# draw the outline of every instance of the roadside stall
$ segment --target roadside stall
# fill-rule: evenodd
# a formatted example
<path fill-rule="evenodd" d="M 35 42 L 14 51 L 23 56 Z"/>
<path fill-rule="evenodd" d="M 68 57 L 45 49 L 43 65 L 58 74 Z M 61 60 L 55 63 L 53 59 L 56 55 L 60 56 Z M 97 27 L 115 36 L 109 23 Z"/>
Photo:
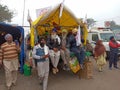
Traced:
<path fill-rule="evenodd" d="M 21 53 L 20 51 L 19 55 L 20 69 L 20 72 L 23 73 L 23 69 L 24 59 L 24 29 L 20 26 L 13 26 L 8 24 L 2 23 L 0 23 L 0 45 L 4 43 L 5 41 L 4 36 L 9 33 L 12 34 L 13 38 L 13 41 L 17 40 L 20 44 L 21 49 Z"/>
<path fill-rule="evenodd" d="M 60 35 L 61 35 L 62 29 L 65 29 L 69 31 L 67 32 L 71 32 L 74 28 L 77 28 L 80 32 L 80 38 L 81 36 L 84 40 L 84 46 L 86 43 L 87 35 L 88 31 L 87 33 L 87 27 L 85 23 L 81 20 L 78 20 L 74 15 L 67 7 L 63 6 L 61 11 L 61 5 L 57 5 L 59 6 L 54 7 L 56 8 L 50 9 L 45 13 L 39 16 L 35 21 L 31 23 L 31 34 L 30 32 L 31 40 L 31 46 L 34 47 L 35 43 L 36 45 L 37 39 L 41 36 L 47 36 L 51 34 L 52 29 L 55 29 L 53 28 L 57 29 L 57 34 Z M 74 70 L 76 71 L 72 71 L 76 73 L 78 71 Z M 79 69 L 81 68 L 77 67 L 75 68 Z M 77 64 L 76 61 L 75 64 Z"/>

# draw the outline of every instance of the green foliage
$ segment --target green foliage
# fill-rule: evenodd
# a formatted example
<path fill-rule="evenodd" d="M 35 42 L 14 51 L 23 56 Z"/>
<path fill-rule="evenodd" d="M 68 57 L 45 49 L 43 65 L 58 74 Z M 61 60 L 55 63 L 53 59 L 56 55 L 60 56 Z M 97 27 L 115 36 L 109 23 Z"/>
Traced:
<path fill-rule="evenodd" d="M 94 25 L 96 21 L 94 19 L 90 18 L 88 18 L 87 21 L 88 28 L 94 26 Z"/>
<path fill-rule="evenodd" d="M 111 21 L 110 23 L 110 27 L 112 30 L 116 29 L 120 29 L 120 25 L 117 25 L 115 21 Z"/>
<path fill-rule="evenodd" d="M 6 22 L 4 21 L 11 22 L 12 17 L 13 19 L 13 14 L 15 14 L 11 11 L 10 11 L 6 5 L 5 6 L 1 5 L 0 6 L 0 22 Z"/>

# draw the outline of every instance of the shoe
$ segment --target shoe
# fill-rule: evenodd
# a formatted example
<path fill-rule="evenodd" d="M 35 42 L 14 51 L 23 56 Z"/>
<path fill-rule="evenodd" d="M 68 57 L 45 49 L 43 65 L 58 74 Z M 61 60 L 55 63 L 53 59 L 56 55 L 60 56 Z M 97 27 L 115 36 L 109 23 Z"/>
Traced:
<path fill-rule="evenodd" d="M 43 83 L 43 77 L 39 77 L 39 82 L 40 80 L 39 84 L 42 85 Z"/>
<path fill-rule="evenodd" d="M 113 68 L 119 69 L 120 69 L 120 68 L 116 66 Z"/>
<path fill-rule="evenodd" d="M 10 90 L 11 90 L 11 86 L 7 86 L 7 89 Z"/>
<path fill-rule="evenodd" d="M 64 68 L 63 66 L 63 70 L 66 70 L 65 66 Z"/>
<path fill-rule="evenodd" d="M 100 72 L 104 72 L 102 70 L 98 70 Z"/>
<path fill-rule="evenodd" d="M 59 72 L 59 70 L 60 69 L 56 68 L 56 72 Z"/>
<path fill-rule="evenodd" d="M 100 69 L 97 71 L 102 72 L 102 68 L 98 68 Z"/>
<path fill-rule="evenodd" d="M 12 83 L 13 86 L 16 86 L 16 83 Z"/>
<path fill-rule="evenodd" d="M 41 81 L 38 83 L 41 85 L 43 85 L 43 82 Z"/>
<path fill-rule="evenodd" d="M 65 70 L 66 71 L 68 66 L 66 64 L 63 66 L 63 70 Z"/>
<path fill-rule="evenodd" d="M 52 70 L 53 74 L 56 74 L 56 69 L 54 67 Z"/>
<path fill-rule="evenodd" d="M 66 70 L 69 71 L 70 71 L 70 68 L 68 66 Z"/>
<path fill-rule="evenodd" d="M 109 70 L 112 70 L 111 66 L 110 68 L 109 66 Z"/>

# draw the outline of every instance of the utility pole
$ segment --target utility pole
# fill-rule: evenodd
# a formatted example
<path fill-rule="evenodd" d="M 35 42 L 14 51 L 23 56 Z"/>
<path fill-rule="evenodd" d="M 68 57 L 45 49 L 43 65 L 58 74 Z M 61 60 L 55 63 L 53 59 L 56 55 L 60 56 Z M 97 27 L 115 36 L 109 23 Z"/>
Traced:
<path fill-rule="evenodd" d="M 24 0 L 23 7 L 23 15 L 22 22 L 22 26 L 24 26 L 24 19 L 25 7 L 25 0 Z"/>

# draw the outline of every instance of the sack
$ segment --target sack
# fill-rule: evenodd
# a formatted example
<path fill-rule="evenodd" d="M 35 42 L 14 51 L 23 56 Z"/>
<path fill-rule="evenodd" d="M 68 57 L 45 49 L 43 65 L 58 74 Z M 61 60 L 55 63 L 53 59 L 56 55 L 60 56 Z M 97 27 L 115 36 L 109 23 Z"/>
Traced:
<path fill-rule="evenodd" d="M 71 70 L 75 73 L 76 73 L 80 70 L 80 66 L 78 61 L 76 57 L 73 57 L 75 58 L 71 58 L 73 59 L 69 61 L 70 67 Z"/>

